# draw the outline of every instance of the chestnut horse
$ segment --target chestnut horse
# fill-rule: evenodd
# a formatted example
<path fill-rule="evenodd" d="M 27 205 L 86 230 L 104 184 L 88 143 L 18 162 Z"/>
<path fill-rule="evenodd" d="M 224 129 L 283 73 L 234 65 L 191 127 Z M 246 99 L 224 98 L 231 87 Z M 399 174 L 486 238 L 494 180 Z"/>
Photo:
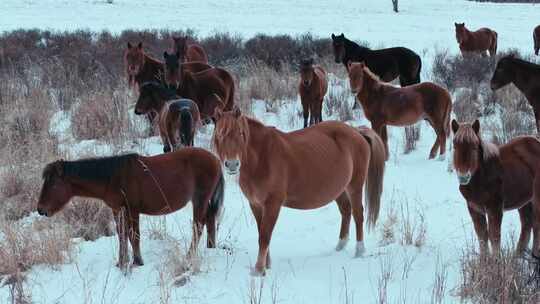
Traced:
<path fill-rule="evenodd" d="M 533 109 L 536 123 L 537 131 L 540 135 L 540 65 L 536 64 L 516 58 L 511 54 L 500 59 L 497 64 L 495 71 L 491 80 L 491 86 L 492 90 L 497 90 L 505 86 L 510 83 L 513 83 L 525 96 Z"/>
<path fill-rule="evenodd" d="M 179 64 L 179 57 L 175 54 L 167 54 L 165 67 L 166 71 L 166 82 L 169 87 L 176 88 L 177 95 L 181 97 L 190 99 L 196 102 L 200 109 L 202 120 L 208 120 L 212 116 L 216 107 L 226 110 L 232 109 L 234 104 L 235 83 L 231 74 L 226 70 L 219 68 L 210 68 L 200 72 L 193 72 L 185 68 L 188 63 L 183 64 Z"/>
<path fill-rule="evenodd" d="M 540 47 L 540 25 L 539 25 L 534 29 L 533 34 L 534 49 L 535 55 L 539 55 Z"/>
<path fill-rule="evenodd" d="M 166 153 L 184 146 L 193 146 L 195 134 L 201 123 L 199 110 L 197 104 L 191 100 L 187 99 L 177 99 L 175 94 L 161 84 L 156 82 L 148 82 L 141 86 L 139 97 L 135 106 L 135 114 L 140 115 L 148 113 L 152 111 L 159 113 L 159 129 L 162 142 L 164 146 L 163 151 Z"/>
<path fill-rule="evenodd" d="M 193 207 L 193 235 L 189 255 L 195 254 L 205 224 L 208 235 L 207 247 L 215 248 L 216 222 L 223 204 L 224 190 L 224 181 L 219 160 L 210 152 L 197 148 L 187 148 L 176 152 L 149 157 L 145 157 L 137 154 L 130 154 L 118 156 L 67 161 L 61 160 L 50 163 L 44 168 L 43 175 L 44 181 L 37 206 L 38 214 L 50 217 L 57 213 L 75 196 L 100 199 L 112 209 L 119 239 L 119 260 L 117 266 L 124 268 L 129 260 L 127 241 L 128 237 L 133 250 L 133 266 L 143 265 L 140 248 L 139 214 L 160 215 L 172 213 L 182 208 L 191 200 Z"/>
<path fill-rule="evenodd" d="M 312 209 L 324 206 L 335 199 L 337 203 L 342 217 L 339 241 L 336 250 L 342 250 L 347 243 L 351 216 L 351 209 L 356 225 L 356 257 L 361 256 L 365 250 L 363 240 L 363 224 L 364 220 L 362 198 L 365 191 L 367 204 L 367 217 L 368 229 L 375 226 L 378 216 L 382 191 L 385 161 L 385 154 L 383 142 L 371 129 L 365 128 L 356 129 L 341 122 L 325 122 L 300 130 L 288 133 L 282 132 L 273 127 L 268 127 L 256 120 L 243 115 L 236 107 L 233 111 L 223 112 L 218 109 L 215 114 L 216 124 L 213 136 L 213 145 L 228 174 L 239 174 L 239 181 L 241 189 L 248 199 L 257 224 L 259 235 L 259 252 L 253 275 L 264 275 L 266 268 L 270 268 L 269 245 L 273 229 L 282 206 L 298 209 Z"/>
<path fill-rule="evenodd" d="M 459 45 L 462 55 L 464 56 L 468 53 L 474 52 L 479 53 L 483 56 L 486 56 L 489 50 L 490 57 L 496 56 L 498 33 L 488 28 L 481 28 L 478 30 L 473 32 L 468 30 L 465 26 L 465 23 L 455 23 L 456 39 Z"/>
<path fill-rule="evenodd" d="M 450 117 L 452 109 L 452 102 L 450 94 L 443 88 L 431 82 L 426 82 L 399 88 L 383 82 L 363 63 L 350 63 L 348 69 L 352 93 L 355 94 L 364 111 L 366 117 L 371 123 L 373 128 L 381 137 L 385 144 L 388 158 L 387 125 L 400 126 L 412 125 L 422 119 L 428 121 L 433 128 L 437 137 L 429 155 L 430 160 L 437 155 L 437 150 L 440 146 L 440 158 L 443 159 L 446 151 L 446 140 L 450 132 Z"/>
<path fill-rule="evenodd" d="M 145 53 L 141 42 L 135 47 L 128 41 L 124 57 L 128 79 L 128 85 L 131 87 L 140 86 L 143 82 L 154 81 L 163 82 L 164 72 L 164 66 L 162 62 L 153 58 Z"/>
<path fill-rule="evenodd" d="M 480 245 L 480 254 L 488 254 L 488 239 L 491 244 L 491 248 L 494 254 L 498 254 L 500 250 L 501 232 L 501 224 L 504 210 L 518 209 L 521 222 L 521 232 L 517 246 L 517 252 L 522 253 L 527 249 L 532 228 L 534 237 L 533 244 L 533 256 L 540 257 L 540 188 L 540 141 L 530 136 L 524 136 L 518 137 L 499 147 L 493 144 L 483 141 L 480 132 L 480 124 L 478 120 L 471 124 L 467 123 L 460 124 L 453 119 L 452 128 L 454 135 L 454 152 L 453 162 L 460 184 L 459 189 L 466 201 Z"/>
<path fill-rule="evenodd" d="M 326 73 L 322 67 L 314 65 L 314 61 L 311 57 L 311 59 L 302 60 L 300 66 L 300 78 L 299 91 L 301 102 L 303 108 L 304 128 L 308 127 L 308 117 L 310 126 L 317 123 L 322 122 L 322 106 L 324 97 L 327 92 L 328 85 Z"/>
<path fill-rule="evenodd" d="M 208 63 L 208 58 L 206 53 L 202 47 L 198 44 L 188 41 L 188 37 L 173 37 L 173 49 L 174 53 L 179 53 L 179 59 L 181 63 L 188 62 L 199 62 Z"/>

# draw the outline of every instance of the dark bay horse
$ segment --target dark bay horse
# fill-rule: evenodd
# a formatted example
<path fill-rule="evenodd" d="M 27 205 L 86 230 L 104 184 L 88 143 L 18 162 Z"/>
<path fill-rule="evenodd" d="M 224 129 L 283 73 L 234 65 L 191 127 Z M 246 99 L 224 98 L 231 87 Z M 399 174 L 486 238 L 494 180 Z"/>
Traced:
<path fill-rule="evenodd" d="M 534 29 L 533 34 L 534 49 L 535 55 L 539 55 L 540 47 L 540 25 L 539 25 Z"/>
<path fill-rule="evenodd" d="M 326 72 L 323 68 L 314 64 L 313 58 L 302 60 L 300 66 L 300 76 L 299 93 L 303 110 L 304 128 L 308 127 L 308 117 L 310 126 L 317 123 L 322 122 L 322 107 L 325 94 L 326 95 L 328 87 Z"/>
<path fill-rule="evenodd" d="M 369 128 L 356 129 L 341 122 L 323 122 L 304 129 L 288 133 L 282 132 L 273 127 L 268 127 L 256 120 L 242 115 L 239 109 L 235 108 L 231 111 L 222 113 L 219 109 L 215 112 L 216 125 L 213 136 L 213 145 L 228 174 L 239 174 L 239 182 L 243 193 L 248 199 L 257 224 L 259 235 L 259 253 L 253 274 L 262 276 L 270 265 L 269 245 L 273 229 L 282 206 L 298 209 L 312 209 L 324 206 L 335 199 L 337 203 L 342 217 L 339 241 L 336 250 L 343 250 L 348 239 L 351 212 L 356 224 L 356 258 L 364 253 L 363 232 L 364 212 L 362 203 L 363 195 L 366 194 L 368 228 L 373 228 L 378 217 L 383 184 L 385 157 L 384 145 L 378 135 Z"/>
<path fill-rule="evenodd" d="M 466 28 L 464 23 L 455 23 L 455 27 L 456 39 L 458 43 L 463 56 L 464 56 L 468 53 L 479 53 L 483 56 L 486 56 L 488 51 L 491 57 L 496 56 L 498 33 L 488 28 L 481 28 L 476 31 L 471 31 Z"/>
<path fill-rule="evenodd" d="M 412 125 L 422 119 L 428 121 L 433 128 L 437 136 L 429 155 L 430 160 L 437 155 L 437 150 L 440 146 L 440 158 L 443 159 L 446 151 L 446 140 L 450 132 L 450 117 L 452 110 L 452 102 L 451 97 L 447 90 L 431 82 L 426 82 L 399 88 L 383 82 L 363 63 L 350 63 L 348 68 L 351 90 L 356 96 L 364 111 L 366 117 L 371 123 L 373 128 L 381 137 L 384 142 L 388 154 L 387 137 L 387 125 L 400 126 Z"/>
<path fill-rule="evenodd" d="M 179 53 L 179 58 L 181 63 L 188 62 L 199 62 L 208 63 L 208 58 L 206 53 L 202 47 L 198 44 L 189 41 L 188 37 L 185 36 L 181 37 L 173 37 L 173 49 L 174 53 Z"/>
<path fill-rule="evenodd" d="M 183 77 L 179 74 L 188 72 L 195 73 L 201 72 L 213 68 L 212 66 L 206 63 L 200 62 L 187 62 L 181 63 L 180 59 L 180 55 L 178 52 L 170 54 L 165 51 L 163 54 L 165 66 L 165 83 L 174 88 L 178 88 L 180 81 Z"/>
<path fill-rule="evenodd" d="M 517 246 L 517 252 L 522 253 L 527 249 L 532 229 L 534 237 L 533 244 L 533 255 L 540 258 L 540 143 L 536 138 L 529 136 L 518 137 L 499 147 L 493 144 L 483 141 L 480 132 L 480 124 L 478 120 L 471 124 L 467 123 L 460 124 L 453 119 L 452 128 L 454 135 L 454 152 L 453 162 L 460 184 L 459 189 L 466 201 L 480 245 L 480 253 L 485 254 L 489 253 L 488 243 L 489 239 L 494 255 L 500 252 L 501 224 L 504 210 L 518 209 L 521 222 L 521 232 Z"/>
<path fill-rule="evenodd" d="M 196 253 L 198 243 L 205 225 L 208 233 L 208 248 L 215 248 L 216 222 L 223 204 L 224 182 L 220 162 L 211 152 L 197 148 L 186 148 L 179 151 L 150 157 L 146 157 L 136 154 L 68 161 L 60 160 L 48 164 L 43 171 L 44 181 L 37 206 L 38 214 L 51 217 L 59 211 L 75 196 L 100 199 L 112 209 L 120 242 L 118 266 L 124 268 L 129 261 L 127 239 L 130 241 L 133 251 L 133 265 L 143 265 L 140 248 L 139 214 L 156 215 L 169 214 L 182 208 L 191 200 L 193 207 L 193 236 L 189 252 L 190 256 Z"/>
<path fill-rule="evenodd" d="M 184 146 L 193 146 L 195 134 L 201 123 L 200 114 L 197 104 L 191 100 L 187 99 L 178 99 L 175 93 L 161 84 L 156 82 L 149 82 L 143 84 L 140 89 L 140 93 L 134 110 L 136 115 L 140 115 L 148 113 L 152 111 L 159 113 L 159 128 L 160 134 L 164 147 L 163 151 L 166 153 Z"/>
<path fill-rule="evenodd" d="M 540 65 L 539 65 L 516 58 L 511 54 L 500 59 L 497 65 L 491 81 L 491 86 L 492 90 L 496 90 L 505 86 L 510 83 L 513 83 L 525 96 L 533 109 L 538 133 L 540 134 Z"/>
<path fill-rule="evenodd" d="M 363 47 L 345 37 L 343 33 L 337 36 L 332 34 L 333 49 L 336 63 L 341 63 L 348 69 L 348 62 L 365 62 L 369 69 L 385 82 L 390 82 L 399 77 L 401 86 L 405 86 L 420 83 L 420 76 L 422 64 L 420 56 L 410 49 L 403 47 L 398 47 L 376 50 L 372 50 L 366 47 Z"/>
<path fill-rule="evenodd" d="M 128 42 L 124 57 L 128 79 L 128 83 L 130 87 L 140 86 L 143 82 L 154 81 L 163 82 L 164 74 L 164 66 L 162 62 L 153 58 L 145 53 L 141 42 L 135 47 L 130 43 Z"/>
<path fill-rule="evenodd" d="M 185 64 L 179 64 L 179 59 L 177 54 L 168 54 L 166 62 L 166 81 L 168 86 L 175 88 L 178 96 L 190 99 L 196 102 L 198 106 L 203 120 L 207 120 L 211 118 L 216 107 L 225 110 L 229 110 L 233 108 L 234 104 L 235 82 L 231 74 L 226 70 L 219 68 L 212 68 L 199 72 L 192 72 L 185 68 Z"/>

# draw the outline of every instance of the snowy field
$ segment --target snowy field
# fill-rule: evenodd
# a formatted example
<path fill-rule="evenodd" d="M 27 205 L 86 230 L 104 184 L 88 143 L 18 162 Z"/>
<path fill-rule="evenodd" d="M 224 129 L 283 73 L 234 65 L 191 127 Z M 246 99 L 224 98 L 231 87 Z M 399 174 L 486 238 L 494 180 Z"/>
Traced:
<path fill-rule="evenodd" d="M 459 280 L 459 257 L 467 243 L 477 245 L 470 218 L 458 189 L 457 177 L 448 170 L 450 157 L 445 161 L 428 161 L 427 157 L 434 138 L 433 130 L 422 123 L 422 137 L 415 152 L 403 155 L 403 129 L 390 128 L 390 159 L 387 163 L 381 213 L 376 230 L 366 233 L 366 256 L 353 260 L 354 239 L 343 252 L 334 252 L 339 231 L 340 215 L 335 203 L 310 211 L 282 209 L 271 241 L 272 268 L 263 279 L 249 277 L 249 269 L 255 262 L 258 246 L 256 226 L 247 202 L 233 176 L 226 176 L 225 211 L 218 237 L 219 249 L 208 250 L 201 245 L 202 262 L 199 272 L 190 276 L 185 285 L 178 287 L 159 283 L 170 242 L 150 237 L 157 226 L 166 224 L 166 233 L 187 243 L 191 237 L 191 207 L 164 218 L 142 217 L 142 254 L 146 264 L 125 275 L 115 268 L 118 243 L 116 237 L 103 237 L 94 242 L 77 241 L 76 254 L 72 263 L 53 269 L 35 266 L 30 272 L 28 282 L 34 303 L 162 303 L 170 295 L 170 303 L 250 303 L 250 293 L 258 293 L 262 285 L 263 303 L 379 303 L 381 278 L 390 272 L 386 303 L 431 303 L 436 275 L 446 271 L 445 303 L 459 302 L 454 290 Z M 432 56 L 436 49 L 449 49 L 453 54 L 458 51 L 453 22 L 464 22 L 471 28 L 489 26 L 499 33 L 499 50 L 516 47 L 526 54 L 532 53 L 532 30 L 539 21 L 540 5 L 490 4 L 452 0 L 431 0 L 401 1 L 399 15 L 391 12 L 391 1 L 357 1 L 213 0 L 183 1 L 115 0 L 113 4 L 95 0 L 1 0 L 0 5 L 0 30 L 5 31 L 21 28 L 32 28 L 62 30 L 89 29 L 93 31 L 156 28 L 181 29 L 192 28 L 201 36 L 218 31 L 228 31 L 248 37 L 260 32 L 298 34 L 309 32 L 322 37 L 341 32 L 354 39 L 367 41 L 373 46 L 406 46 L 419 53 L 425 63 L 423 78 L 428 79 Z M 59 133 L 61 147 L 75 159 L 79 151 L 90 149 L 105 156 L 111 149 L 96 141 L 75 142 L 70 134 L 69 113 L 58 113 L 53 118 L 50 132 Z M 259 119 L 284 131 L 301 128 L 301 118 L 295 114 L 300 110 L 298 100 L 286 101 L 277 113 L 266 113 L 263 101 L 254 101 L 253 113 Z M 415 236 L 425 229 L 425 240 L 421 246 L 403 245 L 400 239 L 408 218 L 415 227 Z M 158 137 L 141 140 L 129 148 L 144 154 L 159 154 L 162 148 Z M 505 213 L 503 231 L 505 241 L 511 232 L 519 232 L 519 219 L 516 211 Z M 391 214 L 397 214 L 394 242 L 384 242 L 382 227 Z M 207 127 L 196 140 L 196 145 L 208 148 L 212 127 Z M 362 112 L 357 110 L 352 125 L 366 124 Z M 0 288 L 0 303 L 9 297 L 7 288 Z"/>

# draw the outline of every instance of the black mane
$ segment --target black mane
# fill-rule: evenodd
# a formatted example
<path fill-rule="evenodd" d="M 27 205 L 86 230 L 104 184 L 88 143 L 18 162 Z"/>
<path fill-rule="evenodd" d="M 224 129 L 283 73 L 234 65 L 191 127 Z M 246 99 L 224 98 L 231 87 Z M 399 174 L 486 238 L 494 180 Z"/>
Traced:
<path fill-rule="evenodd" d="M 117 173 L 117 171 L 127 165 L 130 161 L 135 160 L 139 155 L 135 153 L 108 157 L 82 159 L 74 161 L 63 161 L 63 160 L 52 162 L 46 166 L 42 174 L 44 179 L 59 173 L 63 176 L 80 178 L 86 180 L 97 181 L 108 180 Z"/>
<path fill-rule="evenodd" d="M 513 63 L 518 65 L 520 67 L 536 71 L 536 72 L 540 72 L 540 65 L 512 56 L 513 55 L 509 55 L 504 57 L 500 60 L 506 59 Z"/>

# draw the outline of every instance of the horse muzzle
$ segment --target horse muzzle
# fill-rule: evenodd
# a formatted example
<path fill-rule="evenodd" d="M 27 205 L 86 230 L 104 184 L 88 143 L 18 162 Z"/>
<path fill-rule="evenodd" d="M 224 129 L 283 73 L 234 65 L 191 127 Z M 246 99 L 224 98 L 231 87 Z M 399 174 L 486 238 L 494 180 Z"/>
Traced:
<path fill-rule="evenodd" d="M 224 165 L 228 174 L 230 175 L 234 175 L 238 174 L 241 164 L 240 160 L 236 159 L 234 160 L 226 160 L 224 161 Z"/>
<path fill-rule="evenodd" d="M 38 207 L 37 210 L 37 211 L 40 216 L 44 216 L 48 217 L 48 213 L 47 211 L 43 209 Z"/>
<path fill-rule="evenodd" d="M 458 180 L 460 184 L 461 185 L 465 185 L 469 184 L 470 181 L 472 177 L 472 174 L 469 172 L 465 174 L 459 174 L 458 172 Z"/>

